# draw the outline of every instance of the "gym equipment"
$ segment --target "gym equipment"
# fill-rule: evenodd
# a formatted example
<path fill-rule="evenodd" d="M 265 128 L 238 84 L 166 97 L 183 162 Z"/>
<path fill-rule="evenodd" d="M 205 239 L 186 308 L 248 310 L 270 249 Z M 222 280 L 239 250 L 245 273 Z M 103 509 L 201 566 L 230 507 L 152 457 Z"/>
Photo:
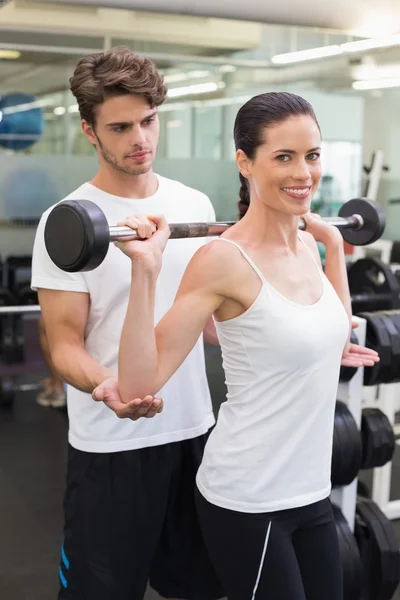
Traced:
<path fill-rule="evenodd" d="M 371 498 L 371 492 L 369 486 L 364 482 L 359 479 L 358 478 L 357 485 L 357 496 L 364 498 Z"/>
<path fill-rule="evenodd" d="M 130 227 L 109 226 L 103 211 L 93 202 L 86 200 L 71 200 L 59 203 L 49 214 L 46 222 L 44 236 L 47 252 L 54 263 L 61 269 L 67 272 L 89 271 L 98 267 L 106 257 L 110 243 L 118 240 L 139 239 Z M 342 206 L 337 217 L 330 217 L 323 219 L 328 223 L 339 228 L 345 240 L 353 245 L 367 245 L 380 238 L 385 228 L 385 217 L 378 205 L 366 199 L 353 199 Z M 182 223 L 170 224 L 170 239 L 218 236 L 236 222 L 218 222 L 216 223 Z M 305 229 L 305 223 L 302 219 L 298 228 Z"/>
<path fill-rule="evenodd" d="M 39 389 L 40 385 L 35 383 L 29 384 L 18 384 L 10 377 L 4 377 L 0 379 L 0 409 L 6 409 L 11 408 L 15 400 L 16 394 L 21 391 L 31 391 Z"/>
<path fill-rule="evenodd" d="M 400 381 L 400 321 L 399 317 L 400 311 L 385 311 L 376 313 L 367 312 L 363 312 L 358 315 L 367 321 L 367 327 L 366 346 L 377 351 L 380 357 L 380 361 L 373 366 L 364 368 L 364 385 L 369 386 L 384 383 L 395 383 Z"/>
<path fill-rule="evenodd" d="M 362 453 L 360 434 L 357 425 L 352 414 L 347 406 L 342 401 L 337 401 L 335 409 L 331 471 L 331 482 L 333 487 L 345 486 L 350 484 L 357 476 L 360 470 Z"/>
<path fill-rule="evenodd" d="M 0 97 L 0 112 L 2 116 L 0 120 L 0 146 L 16 151 L 25 149 L 36 143 L 40 138 L 44 130 L 45 124 L 43 111 L 33 96 L 23 93 L 16 93 Z"/>
<path fill-rule="evenodd" d="M 0 381 L 0 409 L 9 408 L 13 405 L 15 399 L 15 395 L 14 384 L 12 380 L 8 378 L 2 378 Z"/>
<path fill-rule="evenodd" d="M 390 263 L 400 264 L 400 241 L 394 241 L 392 247 L 390 258 Z"/>
<path fill-rule="evenodd" d="M 353 314 L 357 314 L 362 311 L 370 312 L 374 311 L 400 309 L 400 281 L 392 271 L 390 267 L 377 258 L 373 257 L 367 257 L 358 260 L 351 264 L 348 269 L 348 279 L 352 302 L 352 308 Z"/>
<path fill-rule="evenodd" d="M 356 541 L 344 516 L 338 506 L 332 504 L 339 544 L 343 575 L 343 600 L 362 600 L 363 568 L 359 552 Z"/>
<path fill-rule="evenodd" d="M 0 306 L 0 315 L 7 314 L 32 313 L 40 313 L 41 309 L 40 310 L 40 305 L 16 305 L 14 306 Z"/>
<path fill-rule="evenodd" d="M 380 149 L 373 152 L 371 164 L 369 167 L 364 165 L 363 169 L 365 173 L 367 173 L 368 177 L 365 184 L 364 196 L 372 200 L 376 200 L 381 177 L 383 171 L 388 171 L 389 167 L 384 164 L 384 152 Z"/>
<path fill-rule="evenodd" d="M 30 284 L 22 284 L 16 288 L 17 303 L 18 301 L 23 305 L 38 305 L 38 297 L 37 292 L 31 289 Z"/>
<path fill-rule="evenodd" d="M 381 467 L 391 461 L 395 450 L 396 442 L 395 435 L 391 424 L 387 416 L 379 408 L 366 408 L 362 410 L 361 429 L 362 462 L 361 469 L 371 469 L 377 467 Z"/>
<path fill-rule="evenodd" d="M 0 357 L 5 365 L 13 365 L 24 362 L 25 358 L 25 342 L 24 325 L 22 317 L 22 313 L 40 313 L 40 305 L 15 305 L 16 299 L 13 294 L 4 288 L 0 288 Z"/>
<path fill-rule="evenodd" d="M 39 373 L 47 373 L 48 369 L 41 350 L 39 338 L 38 319 L 40 312 L 40 305 L 16 305 L 13 297 L 14 304 L 0 306 L 0 330 L 1 334 L 0 343 L 0 408 L 10 408 L 14 401 L 16 392 L 38 389 L 38 384 L 29 383 L 18 385 L 19 377 L 26 381 L 26 377 L 31 374 L 35 376 Z M 8 289 L 5 293 L 8 299 Z"/>
<path fill-rule="evenodd" d="M 31 276 L 31 271 L 32 255 L 27 255 L 25 256 L 8 256 L 4 264 L 5 277 L 8 289 L 12 292 L 15 298 L 14 304 L 38 305 L 38 297 L 37 292 L 33 291 L 30 284 Z"/>
<path fill-rule="evenodd" d="M 399 544 L 392 524 L 375 503 L 371 500 L 364 498 L 360 498 L 357 503 L 356 510 L 355 529 L 354 533 L 358 546 L 363 566 L 364 600 L 391 600 L 400 581 L 400 559 Z"/>
<path fill-rule="evenodd" d="M 339 379 L 340 382 L 347 382 L 351 381 L 351 380 L 357 371 L 359 367 L 345 367 L 341 366 L 340 370 Z M 358 339 L 356 333 L 352 330 L 350 338 L 350 342 L 354 344 L 358 344 Z"/>
<path fill-rule="evenodd" d="M 16 349 L 14 341 L 15 327 L 15 321 L 13 317 L 7 314 L 6 314 L 4 318 L 0 320 L 0 354 L 5 364 L 10 364 L 18 362 L 18 353 Z M 7 309 L 11 305 L 15 303 L 15 297 L 7 288 L 0 288 L 0 309 Z"/>

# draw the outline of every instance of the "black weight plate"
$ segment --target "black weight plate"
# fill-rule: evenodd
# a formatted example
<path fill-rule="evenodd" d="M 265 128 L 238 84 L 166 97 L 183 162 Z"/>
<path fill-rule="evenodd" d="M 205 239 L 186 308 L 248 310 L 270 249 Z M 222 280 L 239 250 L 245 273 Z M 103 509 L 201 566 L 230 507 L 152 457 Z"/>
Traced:
<path fill-rule="evenodd" d="M 341 366 L 340 371 L 339 377 L 339 381 L 342 382 L 346 383 L 350 382 L 356 373 L 358 369 L 358 367 L 351 367 Z"/>
<path fill-rule="evenodd" d="M 392 245 L 391 253 L 389 262 L 391 263 L 398 264 L 400 263 L 400 241 L 394 241 Z"/>
<path fill-rule="evenodd" d="M 390 337 L 379 313 L 372 313 L 362 312 L 359 316 L 365 319 L 367 323 L 366 342 L 366 347 L 370 348 L 378 352 L 380 360 L 371 367 L 364 367 L 364 386 L 375 385 L 382 383 L 386 372 L 391 369 L 392 357 L 392 350 Z"/>
<path fill-rule="evenodd" d="M 380 312 L 374 314 L 374 318 L 379 336 L 379 348 L 378 352 L 380 357 L 379 383 L 384 383 L 390 380 L 392 370 L 393 356 L 393 350 L 392 339 L 385 322 Z"/>
<path fill-rule="evenodd" d="M 361 600 L 362 596 L 363 578 L 363 571 L 362 564 L 357 544 L 354 536 L 346 520 L 341 511 L 336 505 L 332 505 L 339 545 L 343 576 L 343 600 Z"/>
<path fill-rule="evenodd" d="M 49 214 L 46 222 L 44 236 L 46 248 L 51 259 L 59 268 L 67 272 L 90 271 L 99 266 L 107 254 L 109 246 L 109 226 L 104 214 L 96 204 L 87 200 L 70 200 L 58 204 Z"/>
<path fill-rule="evenodd" d="M 367 484 L 359 479 L 358 478 L 357 485 L 357 495 L 362 498 L 371 498 L 371 492 Z"/>
<path fill-rule="evenodd" d="M 394 316 L 389 311 L 379 313 L 388 332 L 391 342 L 391 363 L 389 368 L 385 370 L 386 374 L 384 377 L 384 383 L 395 383 L 400 381 L 400 332 L 395 323 Z"/>
<path fill-rule="evenodd" d="M 16 299 L 13 293 L 7 289 L 5 288 L 0 288 L 0 306 L 8 306 L 15 305 L 16 303 Z"/>
<path fill-rule="evenodd" d="M 34 305 L 38 304 L 38 297 L 37 292 L 31 289 L 30 285 L 26 283 L 27 284 L 23 284 L 17 288 L 16 292 L 18 303 L 22 305 Z"/>
<path fill-rule="evenodd" d="M 400 561 L 399 544 L 392 523 L 372 500 L 363 498 L 358 500 L 356 508 L 355 535 L 363 564 L 365 587 L 365 600 L 391 600 L 400 582 Z"/>
<path fill-rule="evenodd" d="M 351 264 L 347 271 L 348 277 L 349 288 L 352 299 L 352 305 L 353 313 L 357 314 L 362 311 L 367 312 L 371 312 L 379 310 L 389 310 L 400 308 L 400 283 L 395 276 L 389 267 L 376 257 L 367 257 L 358 260 Z"/>
<path fill-rule="evenodd" d="M 8 378 L 0 378 L 0 408 L 3 409 L 11 407 L 15 399 L 14 383 L 12 379 Z"/>
<path fill-rule="evenodd" d="M 333 487 L 344 486 L 349 485 L 357 476 L 361 467 L 362 451 L 360 433 L 356 423 L 352 414 L 345 403 L 337 400 L 335 410 L 333 440 L 331 470 L 331 482 Z"/>
<path fill-rule="evenodd" d="M 340 370 L 339 379 L 340 382 L 349 382 L 353 377 L 359 368 L 355 367 L 347 367 L 341 366 Z M 358 338 L 354 330 L 352 330 L 350 338 L 350 342 L 354 344 L 358 344 Z"/>
<path fill-rule="evenodd" d="M 362 455 L 362 469 L 369 469 L 383 466 L 392 460 L 395 449 L 395 437 L 393 429 L 387 416 L 379 408 L 366 408 L 362 410 L 361 427 Z"/>
<path fill-rule="evenodd" d="M 383 313 L 388 316 L 389 316 L 392 322 L 396 328 L 399 335 L 400 340 L 400 310 L 391 310 L 393 311 Z M 397 358 L 394 359 L 392 363 L 392 372 L 393 382 L 400 380 L 400 359 L 398 356 L 396 351 Z"/>
<path fill-rule="evenodd" d="M 356 246 L 367 245 L 372 243 L 380 238 L 384 231 L 386 223 L 385 216 L 379 205 L 369 199 L 363 198 L 361 199 L 353 199 L 344 204 L 340 209 L 338 215 L 345 218 L 357 214 L 362 216 L 364 223 L 363 228 L 359 230 L 347 229 L 342 229 L 341 232 L 344 239 L 349 243 Z"/>

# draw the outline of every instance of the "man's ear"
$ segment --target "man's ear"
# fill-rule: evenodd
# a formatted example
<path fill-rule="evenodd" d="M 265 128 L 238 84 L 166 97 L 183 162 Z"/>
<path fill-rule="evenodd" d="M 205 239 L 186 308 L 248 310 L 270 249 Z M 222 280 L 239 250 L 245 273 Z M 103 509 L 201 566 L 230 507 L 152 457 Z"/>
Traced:
<path fill-rule="evenodd" d="M 96 147 L 97 141 L 96 135 L 95 134 L 93 125 L 82 119 L 81 124 L 81 129 L 83 133 L 88 140 L 92 145 Z"/>

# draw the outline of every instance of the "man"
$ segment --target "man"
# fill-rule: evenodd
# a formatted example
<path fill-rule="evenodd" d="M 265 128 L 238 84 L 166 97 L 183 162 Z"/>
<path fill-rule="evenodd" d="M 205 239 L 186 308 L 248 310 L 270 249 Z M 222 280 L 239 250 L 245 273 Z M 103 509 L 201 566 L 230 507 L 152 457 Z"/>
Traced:
<path fill-rule="evenodd" d="M 86 273 L 65 273 L 51 262 L 44 245 L 44 228 L 50 209 L 42 216 L 35 239 L 32 269 L 32 287 L 38 291 L 51 358 L 59 375 L 68 385 L 69 447 L 65 504 L 64 542 L 61 551 L 59 600 L 142 600 L 148 580 L 162 597 L 192 600 L 209 600 L 223 596 L 204 548 L 194 508 L 194 482 L 209 429 L 215 424 L 206 376 L 202 337 L 185 362 L 160 393 L 169 407 L 163 411 L 161 398 L 149 398 L 137 410 L 135 398 L 125 406 L 119 397 L 116 377 L 119 340 L 128 302 L 130 283 L 130 261 L 113 244 L 100 268 Z M 159 138 L 158 106 L 165 102 L 166 90 L 162 78 L 152 62 L 123 47 L 87 56 L 79 61 L 70 82 L 80 110 L 83 133 L 96 149 L 99 157 L 99 170 L 92 180 L 70 194 L 67 199 L 88 199 L 99 205 L 112 226 L 132 213 L 165 214 L 168 222 L 215 221 L 214 210 L 207 196 L 180 183 L 157 175 L 152 169 Z M 185 268 L 203 240 L 171 240 L 165 255 L 155 306 L 156 320 L 160 319 L 172 304 Z M 102 402 L 93 402 L 92 392 L 100 384 Z M 211 325 L 207 341 L 215 341 Z"/>

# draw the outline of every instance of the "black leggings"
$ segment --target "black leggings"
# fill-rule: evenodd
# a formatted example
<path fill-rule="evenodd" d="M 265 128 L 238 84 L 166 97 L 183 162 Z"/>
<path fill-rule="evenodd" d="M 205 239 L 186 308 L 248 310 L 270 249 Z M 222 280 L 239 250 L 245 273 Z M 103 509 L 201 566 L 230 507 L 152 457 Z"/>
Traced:
<path fill-rule="evenodd" d="M 343 589 L 341 563 L 335 523 L 329 498 L 304 507 L 269 513 L 242 513 L 222 508 L 208 502 L 196 488 L 196 503 L 204 538 L 211 560 L 229 600 L 343 600 Z"/>

